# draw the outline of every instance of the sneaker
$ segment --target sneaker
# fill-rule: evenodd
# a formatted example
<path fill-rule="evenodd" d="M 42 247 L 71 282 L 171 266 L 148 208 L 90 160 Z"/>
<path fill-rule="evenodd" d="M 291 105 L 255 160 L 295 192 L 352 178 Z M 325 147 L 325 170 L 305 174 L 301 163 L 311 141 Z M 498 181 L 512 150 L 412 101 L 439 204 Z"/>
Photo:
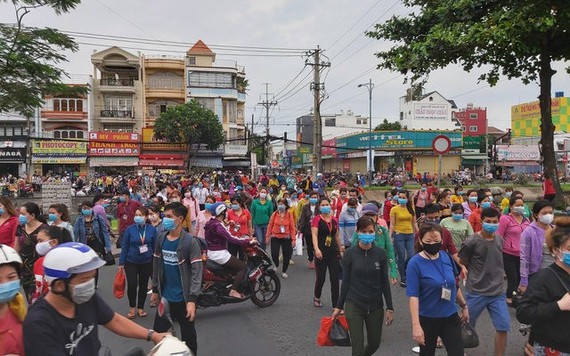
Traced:
<path fill-rule="evenodd" d="M 412 347 L 412 352 L 419 354 L 420 352 L 420 347 L 418 346 L 414 346 L 416 347 Z"/>
<path fill-rule="evenodd" d="M 404 281 L 402 281 L 398 284 L 403 288 L 407 287 L 406 286 L 406 282 Z"/>
<path fill-rule="evenodd" d="M 310 261 L 308 265 L 309 270 L 310 269 L 314 269 L 315 267 L 315 266 L 313 261 Z"/>
<path fill-rule="evenodd" d="M 283 272 L 282 274 L 282 278 L 285 279 L 289 278 L 288 277 L 287 273 Z"/>
<path fill-rule="evenodd" d="M 295 265 L 295 264 L 294 260 L 290 259 L 289 264 L 291 265 Z"/>

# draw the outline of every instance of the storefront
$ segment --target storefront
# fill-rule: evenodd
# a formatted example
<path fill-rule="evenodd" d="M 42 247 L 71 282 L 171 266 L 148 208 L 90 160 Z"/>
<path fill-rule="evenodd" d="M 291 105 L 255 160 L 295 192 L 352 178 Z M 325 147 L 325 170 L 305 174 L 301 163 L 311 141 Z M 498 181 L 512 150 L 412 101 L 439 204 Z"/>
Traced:
<path fill-rule="evenodd" d="M 113 174 L 117 173 L 124 174 L 136 170 L 139 164 L 140 146 L 140 135 L 136 133 L 104 132 L 89 132 L 89 166 L 93 173 L 100 173 Z"/>
<path fill-rule="evenodd" d="M 184 169 L 188 152 L 188 145 L 177 143 L 170 143 L 166 140 L 160 140 L 155 137 L 153 127 L 147 127 L 142 129 L 142 138 L 141 153 L 139 156 L 139 168 L 145 170 L 157 170 L 172 169 L 177 170 Z"/>
<path fill-rule="evenodd" d="M 58 140 L 31 140 L 32 150 L 32 163 L 35 173 L 43 175 L 50 174 L 71 174 L 76 175 L 87 174 L 88 168 L 86 163 L 87 157 L 87 142 Z"/>
<path fill-rule="evenodd" d="M 536 173 L 542 171 L 540 163 L 541 158 L 539 149 L 537 145 L 496 145 L 497 155 L 496 159 L 491 164 L 497 166 L 497 170 L 500 171 L 505 168 L 514 173 Z"/>
<path fill-rule="evenodd" d="M 26 148 L 4 147 L 0 147 L 0 176 L 11 175 L 15 177 L 19 177 L 23 171 L 25 166 L 26 156 Z"/>

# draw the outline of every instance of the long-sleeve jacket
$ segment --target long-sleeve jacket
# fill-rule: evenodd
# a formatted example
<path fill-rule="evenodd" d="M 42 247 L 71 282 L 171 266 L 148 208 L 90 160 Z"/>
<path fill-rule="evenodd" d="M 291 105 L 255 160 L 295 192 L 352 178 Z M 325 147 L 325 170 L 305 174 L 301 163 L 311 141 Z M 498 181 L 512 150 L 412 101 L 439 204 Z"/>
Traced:
<path fill-rule="evenodd" d="M 398 277 L 398 271 L 395 257 L 394 248 L 391 240 L 389 236 L 389 231 L 384 227 L 380 226 L 376 226 L 376 236 L 375 245 L 380 248 L 386 251 L 388 259 L 388 263 L 390 271 L 390 278 L 395 279 Z M 357 232 L 355 232 L 353 238 L 352 243 L 352 247 L 358 244 Z"/>
<path fill-rule="evenodd" d="M 293 215 L 289 212 L 287 210 L 282 217 L 278 210 L 272 214 L 267 230 L 266 242 L 272 237 L 281 238 L 285 238 L 289 237 L 293 245 L 295 245 L 296 237 L 296 231 L 294 219 Z"/>
<path fill-rule="evenodd" d="M 541 345 L 553 348 L 561 352 L 570 353 L 570 312 L 566 311 L 561 311 L 557 303 L 566 293 L 570 293 L 570 275 L 564 270 L 555 264 L 552 265 L 539 271 L 536 275 L 530 282 L 517 308 L 517 319 L 522 323 L 532 325 L 535 341 Z"/>
<path fill-rule="evenodd" d="M 196 302 L 201 291 L 202 277 L 202 267 L 201 248 L 198 239 L 190 235 L 186 231 L 182 230 L 179 237 L 180 240 L 176 251 L 181 278 L 182 288 L 185 302 Z M 162 293 L 162 288 L 164 284 L 164 258 L 162 254 L 162 245 L 168 233 L 165 231 L 159 235 L 156 244 L 153 257 L 153 268 L 152 287 L 154 293 Z"/>
<path fill-rule="evenodd" d="M 157 231 L 155 227 L 149 224 L 141 226 L 135 224 L 130 226 L 125 231 L 121 243 L 121 253 L 119 259 L 119 265 L 124 265 L 126 262 L 138 264 L 150 263 L 152 260 L 157 238 Z M 147 252 L 143 253 L 140 252 L 140 248 L 143 244 L 147 246 Z"/>
<path fill-rule="evenodd" d="M 134 224 L 134 219 L 135 211 L 142 205 L 138 201 L 130 199 L 129 198 L 128 202 L 122 202 L 118 204 L 116 211 L 116 217 L 119 222 L 119 233 L 122 234 L 128 226 Z"/>
<path fill-rule="evenodd" d="M 384 250 L 373 245 L 370 249 L 364 250 L 358 244 L 347 249 L 342 260 L 343 277 L 343 281 L 337 307 L 343 310 L 345 301 L 347 300 L 357 305 L 358 307 L 368 311 L 373 311 L 383 307 L 383 295 L 387 309 L 393 310 L 391 291 L 388 276 L 388 264 L 386 252 Z"/>
<path fill-rule="evenodd" d="M 264 204 L 261 203 L 260 199 L 254 199 L 251 205 L 252 224 L 255 225 L 268 225 L 270 217 L 273 212 L 273 205 L 271 201 L 267 198 Z"/>
<path fill-rule="evenodd" d="M 230 242 L 240 246 L 249 244 L 249 239 L 239 239 L 231 235 L 229 231 L 222 225 L 221 221 L 215 218 L 213 218 L 206 222 L 204 229 L 205 233 L 205 239 L 207 243 L 208 250 L 213 251 L 218 251 L 227 250 L 227 243 Z M 264 237 L 258 237 L 259 239 Z"/>
<path fill-rule="evenodd" d="M 499 227 L 496 233 L 503 238 L 503 252 L 510 255 L 516 256 L 520 256 L 520 240 L 522 232 L 530 225 L 530 221 L 524 217 L 520 225 L 513 216 L 509 215 L 501 215 L 499 222 Z"/>
<path fill-rule="evenodd" d="M 109 231 L 102 218 L 97 214 L 93 214 L 93 225 L 92 223 L 93 232 L 97 238 L 105 248 L 107 252 L 111 251 L 111 244 L 109 235 Z M 73 231 L 74 233 L 75 241 L 80 243 L 87 244 L 87 239 L 85 225 L 85 217 L 80 214 L 75 222 Z"/>
<path fill-rule="evenodd" d="M 317 205 L 314 206 L 314 214 L 311 210 L 311 204 L 306 204 L 302 209 L 298 222 L 298 230 L 306 236 L 311 236 L 311 221 L 313 217 L 320 214 L 319 206 Z"/>
<path fill-rule="evenodd" d="M 537 272 L 543 265 L 543 255 L 545 239 L 545 231 L 533 222 L 522 233 L 520 241 L 520 283 L 523 287 L 528 285 L 528 276 Z"/>

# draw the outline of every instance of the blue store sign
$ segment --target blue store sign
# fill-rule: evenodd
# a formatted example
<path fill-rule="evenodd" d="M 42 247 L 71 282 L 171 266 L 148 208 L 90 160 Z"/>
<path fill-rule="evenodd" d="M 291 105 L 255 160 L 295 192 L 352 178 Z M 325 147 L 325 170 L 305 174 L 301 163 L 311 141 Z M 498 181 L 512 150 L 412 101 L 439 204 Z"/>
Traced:
<path fill-rule="evenodd" d="M 451 144 L 451 148 L 460 148 L 462 145 L 462 132 L 458 131 L 376 131 L 371 133 L 372 142 L 371 146 L 373 150 L 395 151 L 400 150 L 432 150 L 432 142 L 435 137 L 439 135 L 444 135 L 450 138 Z M 336 139 L 337 152 L 364 149 L 369 149 L 369 133 L 361 133 L 345 137 L 340 137 Z"/>

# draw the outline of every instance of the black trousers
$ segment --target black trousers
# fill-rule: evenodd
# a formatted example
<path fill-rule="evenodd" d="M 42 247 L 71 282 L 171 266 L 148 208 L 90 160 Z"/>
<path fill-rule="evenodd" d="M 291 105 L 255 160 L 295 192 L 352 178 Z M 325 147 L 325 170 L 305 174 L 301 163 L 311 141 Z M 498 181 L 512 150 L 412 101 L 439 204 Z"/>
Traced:
<path fill-rule="evenodd" d="M 503 260 L 504 268 L 507 279 L 507 284 L 506 297 L 512 299 L 513 293 L 517 291 L 520 281 L 520 257 L 507 254 L 503 252 Z"/>
<path fill-rule="evenodd" d="M 339 283 L 340 263 L 336 251 L 323 253 L 323 259 L 315 259 L 315 267 L 316 279 L 314 289 L 314 294 L 315 298 L 320 298 L 322 293 L 322 289 L 324 285 L 327 268 L 329 272 L 329 278 L 331 286 L 331 294 L 332 308 L 336 307 L 339 295 Z"/>
<path fill-rule="evenodd" d="M 236 257 L 240 260 L 245 260 L 245 254 L 242 246 L 231 243 L 228 243 L 228 252 L 235 257 Z"/>
<path fill-rule="evenodd" d="M 424 332 L 425 346 L 420 346 L 420 356 L 431 356 L 435 355 L 437 340 L 437 336 L 441 337 L 448 356 L 464 356 L 464 351 L 461 333 L 461 322 L 457 313 L 455 313 L 451 316 L 446 318 L 430 318 L 420 316 L 420 324 Z"/>
<path fill-rule="evenodd" d="M 307 250 L 308 260 L 309 262 L 313 262 L 314 258 L 314 248 L 312 238 L 311 230 L 308 230 L 308 234 L 307 231 L 303 232 L 303 237 L 305 241 L 305 245 Z"/>
<path fill-rule="evenodd" d="M 271 237 L 271 253 L 272 259 L 276 267 L 279 267 L 279 258 L 280 248 L 283 252 L 283 265 L 282 272 L 286 273 L 288 269 L 292 254 L 292 240 L 289 238 L 281 238 Z"/>
<path fill-rule="evenodd" d="M 129 306 L 132 308 L 144 309 L 144 307 L 147 295 L 148 282 L 152 272 L 152 262 L 140 264 L 125 262 L 124 266 L 127 282 L 127 294 L 129 302 Z"/>
<path fill-rule="evenodd" d="M 186 317 L 186 302 L 169 302 L 170 314 L 173 320 L 178 322 L 180 326 L 181 340 L 185 342 L 188 347 L 192 351 L 193 355 L 197 355 L 197 336 L 194 321 L 189 321 Z M 158 307 L 153 324 L 153 330 L 160 333 L 169 331 L 171 327 L 174 328 L 166 318 L 161 317 L 158 313 Z"/>

